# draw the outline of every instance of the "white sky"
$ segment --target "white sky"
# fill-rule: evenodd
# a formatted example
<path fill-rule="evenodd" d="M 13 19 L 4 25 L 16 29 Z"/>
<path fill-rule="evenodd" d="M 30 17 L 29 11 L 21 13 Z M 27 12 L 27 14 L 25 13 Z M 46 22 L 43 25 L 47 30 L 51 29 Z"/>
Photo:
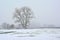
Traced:
<path fill-rule="evenodd" d="M 60 25 L 60 0 L 0 0 L 0 24 L 4 22 L 11 23 L 9 24 L 14 23 L 14 20 L 12 19 L 14 10 L 16 7 L 20 8 L 24 6 L 27 6 L 31 8 L 34 13 L 35 18 L 32 20 L 32 25 L 35 26 L 40 26 L 40 24 L 43 25 L 44 24 L 48 24 L 46 25 L 52 24 L 58 26 Z"/>

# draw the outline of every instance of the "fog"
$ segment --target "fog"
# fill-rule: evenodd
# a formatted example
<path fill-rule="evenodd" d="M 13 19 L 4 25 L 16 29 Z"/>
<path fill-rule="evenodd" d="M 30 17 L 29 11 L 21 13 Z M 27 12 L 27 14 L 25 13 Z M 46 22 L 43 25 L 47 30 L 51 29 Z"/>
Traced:
<path fill-rule="evenodd" d="M 56 26 L 60 26 L 60 0 L 0 0 L 0 24 L 4 23 L 5 22 L 10 24 L 14 23 L 15 24 L 13 19 L 12 19 L 14 11 L 16 7 L 19 8 L 23 7 L 24 6 L 30 7 L 32 10 L 34 14 L 34 17 L 31 22 L 31 26 L 41 26 L 39 25 L 43 26 L 44 24 L 49 25 L 51 24 Z"/>

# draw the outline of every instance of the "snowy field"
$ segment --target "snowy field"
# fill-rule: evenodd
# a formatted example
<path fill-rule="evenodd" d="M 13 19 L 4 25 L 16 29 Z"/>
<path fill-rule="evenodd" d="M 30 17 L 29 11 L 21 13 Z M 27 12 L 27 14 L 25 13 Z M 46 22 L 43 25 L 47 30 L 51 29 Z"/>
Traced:
<path fill-rule="evenodd" d="M 19 30 L 0 30 L 0 40 L 60 40 L 60 29 L 21 29 Z"/>

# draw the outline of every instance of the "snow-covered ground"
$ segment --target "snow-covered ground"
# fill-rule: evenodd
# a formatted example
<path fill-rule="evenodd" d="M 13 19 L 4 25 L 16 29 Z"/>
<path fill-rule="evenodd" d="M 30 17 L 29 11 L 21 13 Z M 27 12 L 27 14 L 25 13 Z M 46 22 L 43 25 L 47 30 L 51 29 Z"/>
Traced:
<path fill-rule="evenodd" d="M 0 30 L 0 40 L 60 40 L 60 29 L 21 29 L 19 30 Z"/>

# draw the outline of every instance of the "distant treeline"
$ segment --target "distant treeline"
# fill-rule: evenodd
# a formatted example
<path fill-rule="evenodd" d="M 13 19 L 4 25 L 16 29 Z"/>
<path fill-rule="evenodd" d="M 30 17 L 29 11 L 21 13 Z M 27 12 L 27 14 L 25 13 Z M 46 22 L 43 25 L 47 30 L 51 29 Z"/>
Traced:
<path fill-rule="evenodd" d="M 17 25 L 13 24 L 3 23 L 0 25 L 0 29 L 25 29 L 19 24 Z M 47 28 L 60 28 L 60 27 L 57 27 L 53 25 L 47 25 L 49 26 L 44 25 L 42 28 L 41 26 L 37 27 L 33 26 L 35 27 L 29 27 L 26 29 L 36 29 Z"/>

